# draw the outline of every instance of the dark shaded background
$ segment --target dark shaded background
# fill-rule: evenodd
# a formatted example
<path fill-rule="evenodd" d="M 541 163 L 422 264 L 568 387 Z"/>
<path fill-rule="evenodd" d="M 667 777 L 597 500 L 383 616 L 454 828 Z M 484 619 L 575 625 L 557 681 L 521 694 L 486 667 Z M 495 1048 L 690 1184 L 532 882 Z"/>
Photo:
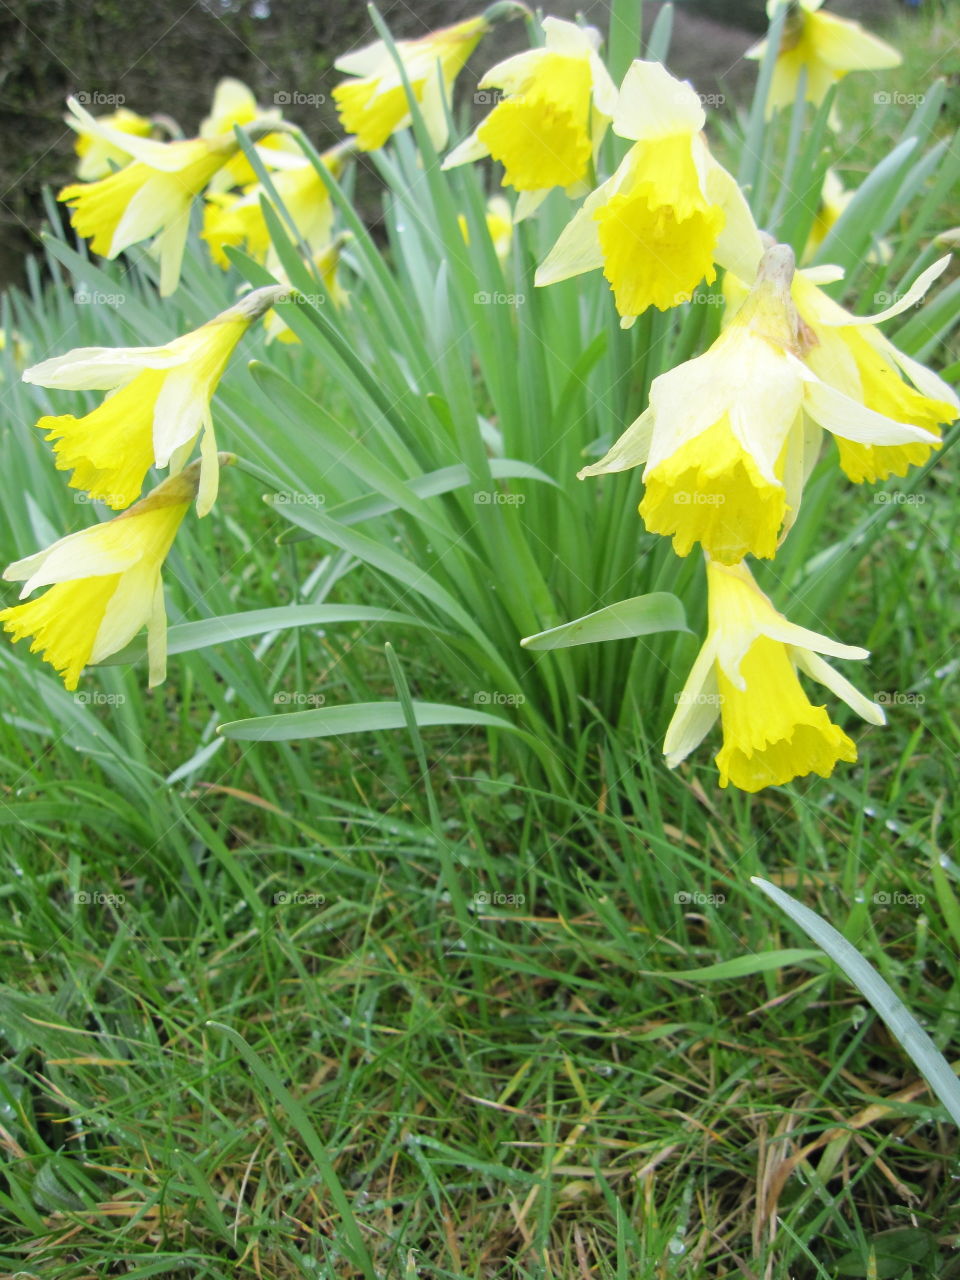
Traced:
<path fill-rule="evenodd" d="M 373 36 L 364 0 L 110 0 L 0 0 L 0 284 L 21 279 L 23 255 L 30 251 L 43 218 L 42 186 L 60 187 L 73 173 L 72 133 L 63 125 L 64 99 L 73 92 L 90 94 L 93 115 L 114 109 L 96 104 L 95 95 L 122 95 L 128 108 L 146 115 L 161 111 L 174 117 L 189 137 L 207 112 L 215 82 L 225 74 L 250 84 L 263 104 L 271 106 L 277 93 L 325 96 L 323 105 L 284 105 L 284 115 L 302 125 L 321 148 L 340 137 L 329 94 L 339 77 L 332 65 L 336 57 Z M 700 93 L 724 92 L 731 99 L 743 98 L 754 78 L 754 64 L 744 62 L 743 54 L 766 24 L 762 0 L 683 0 L 677 9 L 670 70 L 692 80 Z M 482 11 L 486 0 L 382 0 L 380 8 L 396 36 L 409 37 Z M 463 75 L 468 84 L 499 58 L 523 46 L 523 24 L 511 22 L 481 44 Z M 605 32 L 610 18 L 608 0 L 557 0 L 544 8 L 569 19 L 579 11 Z M 859 14 L 873 23 L 895 6 L 896 0 L 831 0 L 831 10 Z M 648 28 L 661 5 L 647 2 L 644 17 Z"/>

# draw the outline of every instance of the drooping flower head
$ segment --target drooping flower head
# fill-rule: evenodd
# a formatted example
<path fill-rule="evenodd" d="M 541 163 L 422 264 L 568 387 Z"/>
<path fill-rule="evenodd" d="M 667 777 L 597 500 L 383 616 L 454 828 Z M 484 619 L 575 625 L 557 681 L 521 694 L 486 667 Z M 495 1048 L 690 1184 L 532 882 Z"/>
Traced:
<path fill-rule="evenodd" d="M 209 113 L 200 124 L 199 138 L 210 140 L 233 135 L 235 125 L 247 128 L 282 121 L 282 111 L 277 108 L 267 108 L 259 104 L 251 89 L 238 79 L 227 77 L 217 83 Z M 246 156 L 238 151 L 211 180 L 212 190 L 225 190 L 232 186 L 245 186 L 257 181 L 257 176 Z M 274 167 L 274 162 L 282 164 L 285 154 L 300 155 L 299 149 L 291 136 L 284 133 L 267 133 L 257 145 L 256 150 L 268 168 Z"/>
<path fill-rule="evenodd" d="M 597 152 L 614 110 L 618 93 L 598 52 L 600 33 L 550 16 L 542 20 L 545 46 L 520 53 L 497 64 L 479 82 L 481 90 L 497 88 L 503 95 L 480 125 L 445 159 L 445 170 L 489 155 L 504 166 L 503 184 L 521 192 L 516 215 L 518 221 L 532 212 L 554 187 L 562 187 L 573 195 L 581 194 L 591 179 Z"/>
<path fill-rule="evenodd" d="M 97 182 L 69 184 L 57 196 L 71 208 L 71 224 L 80 235 L 90 239 L 93 251 L 110 260 L 134 244 L 152 238 L 151 252 L 160 260 L 160 294 L 169 295 L 178 285 L 192 202 L 230 158 L 237 154 L 240 145 L 234 135 L 166 142 L 124 134 L 96 121 L 72 98 L 67 102 L 79 123 L 108 142 L 126 147 L 133 159 L 122 168 Z"/>
<path fill-rule="evenodd" d="M 42 417 L 37 424 L 55 444 L 57 468 L 72 471 L 70 485 L 118 510 L 130 504 L 140 493 L 150 466 L 181 468 L 201 431 L 202 466 L 198 483 L 198 515 L 206 515 L 216 498 L 218 469 L 210 400 L 234 348 L 251 323 L 271 307 L 284 290 L 280 285 L 255 291 L 204 325 L 160 347 L 118 348 L 80 348 L 27 369 L 22 376 L 29 383 L 60 389 L 112 391 L 97 408 L 80 418 L 68 415 Z"/>
<path fill-rule="evenodd" d="M 378 40 L 363 48 L 340 58 L 335 63 L 336 69 L 356 78 L 343 82 L 334 88 L 333 95 L 343 128 L 355 137 L 359 150 L 371 151 L 381 148 L 393 133 L 411 123 L 409 104 L 397 65 L 384 41 Z M 454 80 L 491 24 L 482 16 L 434 31 L 417 39 L 397 41 L 395 47 L 406 74 L 413 96 L 421 111 L 433 145 L 438 149 L 446 145 L 448 130 L 444 96 L 449 101 Z"/>
<path fill-rule="evenodd" d="M 93 181 L 108 176 L 112 171 L 125 165 L 131 160 L 130 151 L 116 143 L 108 141 L 101 135 L 80 127 L 75 117 L 67 115 L 64 120 L 77 131 L 74 146 L 78 158 L 77 177 L 81 182 Z M 98 123 L 125 134 L 146 138 L 152 135 L 154 122 L 122 106 L 115 111 L 98 118 Z"/>
<path fill-rule="evenodd" d="M 651 386 L 649 406 L 599 462 L 581 470 L 580 477 L 628 469 L 643 462 L 646 491 L 639 509 L 649 531 L 673 537 L 676 553 L 686 556 L 697 542 L 718 562 L 732 566 L 747 554 L 770 559 L 797 515 L 804 483 L 818 455 L 823 427 L 842 440 L 870 446 L 927 445 L 937 441 L 931 431 L 881 414 L 817 376 L 804 361 L 815 338 L 804 325 L 789 295 L 795 262 L 788 246 L 776 245 L 765 253 L 756 283 L 731 322 L 706 353 L 656 378 Z"/>
<path fill-rule="evenodd" d="M 866 649 L 839 644 L 824 636 L 790 623 L 761 591 L 744 563 L 726 566 L 707 560 L 709 625 L 707 637 L 681 694 L 663 746 L 668 765 L 673 769 L 699 745 L 720 715 L 724 743 L 716 758 L 722 788 L 731 784 L 750 793 L 813 773 L 829 777 L 838 761 L 855 762 L 857 755 L 853 741 L 830 720 L 825 708 L 812 705 L 800 685 L 798 670 L 826 687 L 870 724 L 885 724 L 884 712 L 820 657 L 821 653 L 838 658 L 863 659 L 869 656 Z"/>
<path fill-rule="evenodd" d="M 74 690 L 85 665 L 102 661 L 125 646 L 146 625 L 148 633 L 149 685 L 163 682 L 166 668 L 166 620 L 161 570 L 179 527 L 198 489 L 200 463 L 195 463 L 178 475 L 167 479 L 140 502 L 117 517 L 64 537 L 43 551 L 11 564 L 2 575 L 6 581 L 24 581 L 21 599 L 39 587 L 51 587 L 40 598 L 0 610 L 0 622 L 15 642 L 31 635 L 31 652 L 38 652 L 58 672 L 68 690 Z M 221 455 L 223 464 L 232 460 L 231 455 Z"/>
<path fill-rule="evenodd" d="M 819 106 L 832 85 L 838 82 L 850 71 L 887 69 L 901 65 L 901 56 L 896 49 L 866 31 L 859 23 L 819 11 L 824 0 L 768 0 L 767 12 L 771 20 L 779 8 L 788 3 L 790 7 L 774 69 L 766 110 L 768 120 L 778 108 L 791 107 L 796 99 L 802 71 L 806 73 L 805 99 Z M 766 49 L 765 39 L 747 52 L 747 58 L 761 59 Z"/>
<path fill-rule="evenodd" d="M 806 364 L 826 383 L 880 415 L 924 430 L 930 435 L 927 440 L 888 444 L 837 437 L 842 470 L 854 483 L 880 481 L 892 475 L 905 476 L 910 467 L 923 465 L 940 442 L 939 424 L 953 423 L 960 414 L 960 402 L 955 391 L 940 377 L 892 344 L 875 325 L 915 305 L 950 263 L 947 256 L 927 270 L 899 300 L 884 311 L 871 316 L 857 317 L 832 300 L 815 282 L 837 278 L 830 268 L 796 272 L 791 291 L 799 315 L 816 339 L 804 356 Z"/>
<path fill-rule="evenodd" d="M 209 243 L 212 258 L 224 271 L 231 265 L 224 251 L 225 246 L 242 247 L 250 256 L 268 265 L 275 276 L 279 266 L 263 212 L 261 198 L 272 199 L 261 183 L 254 183 L 240 195 L 226 192 L 210 192 L 205 200 L 203 238 Z M 333 207 L 328 189 L 310 161 L 302 156 L 292 157 L 289 166 L 278 170 L 271 177 L 276 193 L 294 224 L 300 241 L 314 254 L 330 241 L 333 223 Z M 332 176 L 337 177 L 341 173 L 346 147 L 342 144 L 325 152 L 321 159 Z"/>
<path fill-rule="evenodd" d="M 664 311 L 690 298 L 698 283 L 715 279 L 714 262 L 731 268 L 734 262 L 752 278 L 762 253 L 760 237 L 748 207 L 734 179 L 713 158 L 700 132 L 706 120 L 699 98 L 688 83 L 675 80 L 660 63 L 635 61 L 624 79 L 613 119 L 613 131 L 635 142 L 612 177 L 590 194 L 537 271 L 535 283 L 544 286 L 600 267 L 611 286 L 623 327 L 628 327 L 651 305 Z"/>

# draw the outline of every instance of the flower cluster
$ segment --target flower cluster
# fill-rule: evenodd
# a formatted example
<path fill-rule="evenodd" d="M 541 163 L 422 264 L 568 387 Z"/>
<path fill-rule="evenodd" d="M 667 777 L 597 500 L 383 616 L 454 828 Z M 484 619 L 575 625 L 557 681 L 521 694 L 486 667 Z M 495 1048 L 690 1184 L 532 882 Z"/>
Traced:
<path fill-rule="evenodd" d="M 753 791 L 856 759 L 856 746 L 802 690 L 799 674 L 821 683 L 870 723 L 883 724 L 884 714 L 820 656 L 862 660 L 868 653 L 789 623 L 756 584 L 746 558 L 773 559 L 796 518 L 826 431 L 836 441 L 839 466 L 854 484 L 907 473 L 941 445 L 940 426 L 958 417 L 958 398 L 940 378 L 896 348 L 876 327 L 923 295 L 947 264 L 930 267 L 896 305 L 875 316 L 855 317 L 823 291 L 843 273 L 825 266 L 796 269 L 794 251 L 762 235 L 743 190 L 711 151 L 701 97 L 655 61 L 634 60 L 618 86 L 601 57 L 599 34 L 588 26 L 533 15 L 513 0 L 499 0 L 480 16 L 406 41 L 379 40 L 335 63 L 346 77 L 332 93 L 347 138 L 318 158 L 276 109 L 265 110 L 238 81 L 222 81 L 195 138 L 160 137 L 167 124 L 122 110 L 96 120 L 71 98 L 68 121 L 77 133 L 78 180 L 61 191 L 76 231 L 107 259 L 147 240 L 159 262 L 160 295 L 176 289 L 193 205 L 203 200 L 203 239 L 220 269 L 242 256 L 277 283 L 254 291 L 201 327 L 157 347 L 80 349 L 27 368 L 24 380 L 55 389 L 109 393 L 84 415 L 47 415 L 38 421 L 71 485 L 123 513 L 10 566 L 4 576 L 50 591 L 0 614 L 15 640 L 27 635 L 73 689 L 84 666 L 118 650 L 147 625 L 151 684 L 164 677 L 162 564 L 191 502 L 203 517 L 216 500 L 219 462 L 210 401 L 238 342 L 253 321 L 265 315 L 269 337 L 295 338 L 272 308 L 289 286 L 271 231 L 275 217 L 287 223 L 302 259 L 336 309 L 348 303 L 337 272 L 351 232 L 337 226 L 336 185 L 352 156 L 382 148 L 397 131 L 415 125 L 436 151 L 447 149 L 452 85 L 483 38 L 503 19 L 525 17 L 536 46 L 498 62 L 478 81 L 489 110 L 442 162 L 443 171 L 488 158 L 500 166 L 503 193 L 487 202 L 486 227 L 499 260 L 511 252 L 515 224 L 531 218 L 554 191 L 578 203 L 535 272 L 538 287 L 601 271 L 623 329 L 652 309 L 670 312 L 722 273 L 726 308 L 721 333 L 707 350 L 653 380 L 646 409 L 580 478 L 644 467 L 640 514 L 648 531 L 671 538 L 679 557 L 700 548 L 705 557 L 710 625 L 665 739 L 666 760 L 674 767 L 699 745 L 719 715 L 724 739 L 716 758 L 722 784 Z M 800 90 L 816 104 L 847 71 L 896 65 L 899 55 L 856 25 L 819 12 L 821 0 L 798 0 L 785 15 L 768 110 L 792 105 Z M 851 197 L 829 172 L 805 258 L 822 245 Z M 170 476 L 143 499 L 140 495 L 150 468 L 170 468 Z"/>

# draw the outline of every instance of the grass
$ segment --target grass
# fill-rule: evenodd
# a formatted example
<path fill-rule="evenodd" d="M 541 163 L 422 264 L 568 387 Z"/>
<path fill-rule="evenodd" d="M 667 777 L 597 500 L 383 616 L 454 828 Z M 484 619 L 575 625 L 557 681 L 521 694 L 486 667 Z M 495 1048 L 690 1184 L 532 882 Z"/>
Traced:
<path fill-rule="evenodd" d="M 895 1042 L 852 987 L 749 882 L 759 874 L 801 897 L 863 951 L 952 1060 L 957 1058 L 958 994 L 956 636 L 957 454 L 947 449 L 918 487 L 852 488 L 822 467 L 776 582 L 815 625 L 872 649 L 858 684 L 889 702 L 889 728 L 857 730 L 861 762 L 835 775 L 752 797 L 720 791 L 703 759 L 667 773 L 659 749 L 676 677 L 697 646 L 694 638 L 595 647 L 574 659 L 572 695 L 556 669 L 512 668 L 549 734 L 565 740 L 565 787 L 549 786 L 535 759 L 509 736 L 462 726 L 264 744 L 218 739 L 216 724 L 310 705 L 388 699 L 465 703 L 489 671 L 452 650 L 429 603 L 323 539 L 276 546 L 284 514 L 258 507 L 265 485 L 236 470 L 225 477 L 223 500 L 201 530 L 185 524 L 167 575 L 173 617 L 215 617 L 247 609 L 330 602 L 410 611 L 432 627 L 350 623 L 268 634 L 174 657 L 165 689 L 145 692 L 142 667 L 102 666 L 71 696 L 40 663 L 6 647 L 0 733 L 4 1064 L 0 1068 L 0 1269 L 36 1276 L 364 1276 L 589 1279 L 959 1275 L 956 1134 Z M 42 280 L 4 302 L 35 360 L 74 345 L 164 340 L 175 320 L 137 270 L 112 276 L 126 299 L 117 309 L 73 304 L 86 268 L 54 245 Z M 20 384 L 7 350 L 1 449 L 8 492 L 0 532 L 8 559 L 86 521 L 31 427 L 47 395 Z M 346 502 L 365 487 L 311 456 L 321 446 L 279 379 L 235 365 L 218 399 L 222 443 L 305 487 L 319 468 L 326 490 Z M 567 617 L 613 599 L 619 573 L 602 562 L 613 546 L 644 590 L 677 568 L 612 517 L 589 551 L 565 548 L 584 581 L 556 566 L 550 546 L 531 553 Z M 266 350 L 258 333 L 244 349 L 359 434 L 359 373 L 304 325 L 301 351 Z M 400 333 L 408 364 L 376 366 L 397 395 L 397 441 L 414 442 L 425 471 L 447 462 L 402 383 L 447 393 L 474 356 L 442 358 Z M 399 555 L 425 553 L 462 515 L 449 499 L 428 508 L 429 535 L 401 515 L 363 526 Z M 194 247 L 177 307 L 185 328 L 224 305 L 236 280 L 211 275 Z M 525 371 L 545 369 L 553 397 L 564 393 L 561 362 L 525 347 L 514 415 L 500 412 L 502 430 L 513 431 L 537 402 Z M 580 433 L 588 444 L 645 390 L 615 381 L 616 405 L 593 405 Z M 810 576 L 810 558 L 851 528 L 864 531 L 866 551 Z M 560 520 L 542 485 L 517 481 L 527 525 Z M 409 238 L 391 247 L 413 295 L 424 285 Z M 436 554 L 437 583 L 453 592 L 461 561 Z M 538 466 L 563 477 L 578 451 L 560 446 Z M 502 607 L 488 616 L 513 646 L 517 631 Z M 637 325 L 637 347 L 678 334 Z M 611 346 L 597 368 L 605 378 L 627 348 Z M 483 549 L 463 521 L 464 552 Z M 585 513 L 593 491 L 570 486 Z"/>

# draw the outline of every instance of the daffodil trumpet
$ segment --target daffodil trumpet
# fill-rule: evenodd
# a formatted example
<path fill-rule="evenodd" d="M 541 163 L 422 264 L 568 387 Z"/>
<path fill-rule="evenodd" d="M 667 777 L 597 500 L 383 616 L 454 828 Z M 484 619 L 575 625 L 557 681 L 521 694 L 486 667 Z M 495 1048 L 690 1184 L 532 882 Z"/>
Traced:
<path fill-rule="evenodd" d="M 45 387 L 70 390 L 106 390 L 110 393 L 97 408 L 79 419 L 73 415 L 45 416 L 36 424 L 55 445 L 57 468 L 71 471 L 70 485 L 118 510 L 137 499 L 150 466 L 182 468 L 200 434 L 202 463 L 197 489 L 197 512 L 206 515 L 216 498 L 218 479 L 217 454 L 210 401 L 233 350 L 246 330 L 287 292 L 282 284 L 254 290 L 208 323 L 162 346 L 126 348 L 81 348 L 37 364 L 23 372 L 24 381 Z"/>
<path fill-rule="evenodd" d="M 621 471 L 644 463 L 645 494 L 639 509 L 649 531 L 672 537 L 677 554 L 687 555 L 698 542 L 716 561 L 732 566 L 748 554 L 770 559 L 797 516 L 804 486 L 819 453 L 822 429 L 859 447 L 931 447 L 939 438 L 929 430 L 878 412 L 817 375 L 806 362 L 817 339 L 801 317 L 790 295 L 796 262 L 790 246 L 776 245 L 765 252 L 756 281 L 739 310 L 706 353 L 654 379 L 648 407 L 599 462 L 581 469 L 579 478 Z"/>
<path fill-rule="evenodd" d="M 201 463 L 197 461 L 175 476 L 169 477 L 139 502 L 116 517 L 64 537 L 42 551 L 11 564 L 3 573 L 4 581 L 22 581 L 21 600 L 39 587 L 50 587 L 41 597 L 0 611 L 0 622 L 15 642 L 32 636 L 31 652 L 37 652 L 58 672 L 68 690 L 75 690 L 84 667 L 101 661 L 125 647 L 146 625 L 150 686 L 162 683 L 166 673 L 166 616 L 162 578 L 162 566 L 200 483 Z M 220 465 L 232 463 L 233 455 L 221 454 Z"/>
<path fill-rule="evenodd" d="M 870 724 L 884 725 L 883 711 L 821 657 L 862 660 L 869 656 L 867 649 L 842 644 L 788 621 L 759 588 L 745 564 L 726 566 L 707 559 L 708 635 L 685 684 L 665 738 L 664 751 L 668 765 L 673 769 L 701 743 L 719 717 L 722 723 L 723 743 L 716 757 L 721 787 L 731 785 L 751 793 L 813 773 L 826 778 L 840 761 L 853 762 L 858 758 L 854 742 L 831 721 L 824 707 L 812 705 L 800 684 L 798 671 L 827 688 Z"/>
<path fill-rule="evenodd" d="M 536 272 L 535 285 L 544 286 L 600 268 L 613 292 L 622 327 L 628 327 L 651 305 L 663 311 L 689 300 L 700 281 L 714 282 L 716 263 L 752 280 L 764 249 L 747 202 L 733 177 L 713 158 L 702 135 L 705 116 L 700 100 L 688 82 L 678 82 L 660 63 L 634 61 L 621 87 L 612 121 L 613 132 L 634 142 L 612 177 L 591 192 Z"/>
<path fill-rule="evenodd" d="M 479 126 L 448 155 L 443 166 L 445 170 L 489 155 L 504 166 L 503 184 L 520 192 L 514 217 L 518 222 L 530 215 L 556 186 L 572 197 L 584 194 L 589 188 L 601 142 L 615 110 L 617 90 L 599 54 L 599 31 L 547 16 L 542 22 L 544 45 L 510 57 L 491 68 L 479 82 L 480 91 L 497 90 L 499 99 Z"/>

